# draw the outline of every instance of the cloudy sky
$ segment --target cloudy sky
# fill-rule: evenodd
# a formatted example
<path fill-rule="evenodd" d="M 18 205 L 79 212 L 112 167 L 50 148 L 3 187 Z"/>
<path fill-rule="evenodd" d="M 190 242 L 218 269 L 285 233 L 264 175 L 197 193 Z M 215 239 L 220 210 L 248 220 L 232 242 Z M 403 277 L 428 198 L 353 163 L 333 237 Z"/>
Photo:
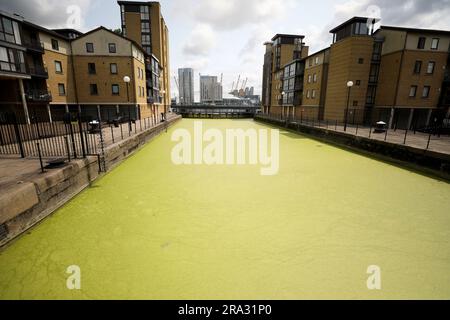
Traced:
<path fill-rule="evenodd" d="M 172 95 L 177 97 L 178 93 L 173 79 L 179 67 L 194 67 L 196 75 L 195 84 L 198 92 L 198 74 L 223 75 L 224 91 L 230 91 L 239 74 L 244 78 L 248 78 L 248 86 L 254 86 L 257 93 L 261 91 L 263 55 L 264 51 L 263 43 L 277 33 L 304 34 L 311 53 L 319 50 L 329 45 L 331 40 L 328 30 L 351 17 L 357 15 L 380 17 L 383 25 L 393 25 L 450 30 L 450 0 L 323 0 L 317 1 L 295 0 L 161 0 L 162 10 L 170 31 L 170 48 L 172 83 Z M 29 20 L 50 28 L 77 26 L 83 32 L 101 25 L 110 28 L 120 28 L 120 10 L 115 0 L 0 0 L 0 9 L 20 14 Z M 78 11 L 80 19 L 76 18 Z"/>

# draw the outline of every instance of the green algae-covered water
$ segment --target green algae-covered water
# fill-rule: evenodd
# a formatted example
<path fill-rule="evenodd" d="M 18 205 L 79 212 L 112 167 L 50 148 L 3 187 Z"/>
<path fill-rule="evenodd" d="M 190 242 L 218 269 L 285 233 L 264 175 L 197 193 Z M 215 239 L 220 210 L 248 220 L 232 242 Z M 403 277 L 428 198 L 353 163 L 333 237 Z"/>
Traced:
<path fill-rule="evenodd" d="M 260 166 L 249 165 L 237 166 L 175 166 L 171 160 L 171 133 L 178 128 L 193 129 L 194 120 L 183 120 L 167 133 L 163 134 L 25 235 L 0 252 L 0 299 L 259 299 L 356 298 L 360 299 L 429 298 L 450 299 L 450 184 L 281 130 L 280 138 L 280 171 L 274 176 L 260 176 Z M 202 124 L 206 128 L 268 128 L 249 120 L 206 120 Z M 72 265 L 80 266 L 82 290 L 68 290 L 66 269 Z M 381 290 L 367 290 L 368 269 L 373 264 L 381 269 Z"/>

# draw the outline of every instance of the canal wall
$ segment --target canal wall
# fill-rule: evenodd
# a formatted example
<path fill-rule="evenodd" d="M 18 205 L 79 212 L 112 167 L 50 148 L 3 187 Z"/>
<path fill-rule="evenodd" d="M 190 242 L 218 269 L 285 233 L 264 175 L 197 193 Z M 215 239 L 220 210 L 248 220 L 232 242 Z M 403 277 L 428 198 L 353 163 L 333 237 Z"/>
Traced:
<path fill-rule="evenodd" d="M 308 135 L 315 139 L 354 151 L 366 155 L 375 157 L 381 160 L 385 161 L 440 178 L 445 180 L 450 181 L 450 155 L 429 150 L 421 149 L 403 145 L 356 136 L 342 132 L 337 132 L 321 128 L 307 126 L 296 123 L 288 123 L 282 120 L 268 119 L 256 116 L 254 120 L 285 128 L 289 130 Z"/>
<path fill-rule="evenodd" d="M 2 246 L 24 232 L 43 219 L 48 216 L 71 199 L 88 186 L 99 177 L 97 157 L 88 157 L 90 158 L 79 160 L 73 160 L 63 168 L 50 170 L 40 177 L 36 177 L 28 181 L 20 182 L 15 186 L 3 192 L 0 197 L 0 246 Z"/>
<path fill-rule="evenodd" d="M 94 156 L 79 160 L 73 160 L 60 169 L 50 169 L 42 175 L 34 176 L 26 181 L 18 181 L 17 185 L 8 188 L 0 193 L 0 248 L 15 238 L 23 234 L 29 229 L 50 215 L 73 198 L 90 185 L 103 174 L 99 172 L 99 158 Z M 152 139 L 176 123 L 181 117 L 176 115 L 167 121 L 113 145 L 105 149 L 105 163 L 108 172 L 113 169 Z"/>

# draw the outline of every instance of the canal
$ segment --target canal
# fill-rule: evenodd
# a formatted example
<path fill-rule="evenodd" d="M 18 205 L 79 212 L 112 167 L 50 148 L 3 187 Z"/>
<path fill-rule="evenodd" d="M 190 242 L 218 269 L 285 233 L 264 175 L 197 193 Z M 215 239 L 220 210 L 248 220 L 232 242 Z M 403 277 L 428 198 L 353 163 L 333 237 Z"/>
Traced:
<path fill-rule="evenodd" d="M 401 298 L 450 298 L 450 184 L 286 131 L 280 131 L 280 163 L 278 175 L 266 176 L 260 175 L 260 165 L 218 165 L 176 166 L 171 159 L 172 143 L 171 134 L 177 129 L 184 128 L 193 131 L 194 121 L 185 119 L 160 136 L 33 229 L 0 251 L 0 299 L 283 299 L 328 298 L 388 299 Z M 269 127 L 249 120 L 203 120 L 203 128 L 251 128 L 260 129 Z M 368 267 L 374 265 L 380 268 L 382 290 L 367 290 Z M 66 283 L 68 266 L 79 266 L 81 290 L 68 290 Z"/>

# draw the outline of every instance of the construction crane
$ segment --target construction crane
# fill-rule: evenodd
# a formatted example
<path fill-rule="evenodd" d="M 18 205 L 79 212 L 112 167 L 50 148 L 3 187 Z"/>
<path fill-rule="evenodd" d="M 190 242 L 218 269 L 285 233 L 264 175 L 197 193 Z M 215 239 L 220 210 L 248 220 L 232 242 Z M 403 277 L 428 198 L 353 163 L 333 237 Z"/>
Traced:
<path fill-rule="evenodd" d="M 221 78 L 220 83 L 222 86 L 223 80 L 223 73 L 221 73 Z"/>
<path fill-rule="evenodd" d="M 234 86 L 235 82 L 233 81 L 231 93 L 234 91 Z"/>
<path fill-rule="evenodd" d="M 240 79 L 241 76 L 239 74 L 238 80 L 236 85 L 236 89 L 234 90 L 238 90 L 239 89 L 239 85 Z"/>
<path fill-rule="evenodd" d="M 247 79 L 243 82 L 242 87 L 241 89 L 244 90 L 246 85 L 248 81 L 248 78 L 245 78 Z"/>

